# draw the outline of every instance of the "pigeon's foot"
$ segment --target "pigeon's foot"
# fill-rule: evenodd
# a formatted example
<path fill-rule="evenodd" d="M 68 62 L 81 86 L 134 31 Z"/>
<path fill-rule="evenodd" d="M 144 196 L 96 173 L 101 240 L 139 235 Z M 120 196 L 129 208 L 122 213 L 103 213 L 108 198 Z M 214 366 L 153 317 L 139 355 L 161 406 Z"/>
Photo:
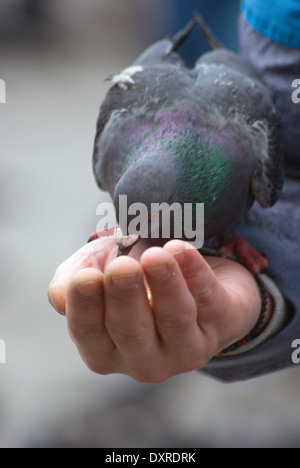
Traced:
<path fill-rule="evenodd" d="M 91 235 L 88 240 L 87 243 L 89 243 L 99 238 L 106 237 L 111 237 L 115 235 L 115 227 L 111 227 L 111 228 L 106 229 L 100 232 L 96 232 Z"/>
<path fill-rule="evenodd" d="M 265 257 L 264 257 L 248 243 L 248 241 L 244 238 L 235 233 L 229 235 L 219 236 L 216 239 L 220 247 L 220 252 L 223 257 L 228 257 L 233 256 L 244 265 L 254 275 L 259 273 L 263 270 L 267 268 L 268 263 Z"/>

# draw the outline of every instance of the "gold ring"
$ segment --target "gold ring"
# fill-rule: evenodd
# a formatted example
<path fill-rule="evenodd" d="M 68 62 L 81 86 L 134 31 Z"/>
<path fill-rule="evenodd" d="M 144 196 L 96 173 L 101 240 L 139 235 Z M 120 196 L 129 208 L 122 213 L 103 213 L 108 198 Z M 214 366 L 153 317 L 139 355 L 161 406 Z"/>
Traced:
<path fill-rule="evenodd" d="M 150 306 L 152 306 L 152 296 L 150 288 L 148 288 L 146 289 L 147 297 L 148 301 Z"/>

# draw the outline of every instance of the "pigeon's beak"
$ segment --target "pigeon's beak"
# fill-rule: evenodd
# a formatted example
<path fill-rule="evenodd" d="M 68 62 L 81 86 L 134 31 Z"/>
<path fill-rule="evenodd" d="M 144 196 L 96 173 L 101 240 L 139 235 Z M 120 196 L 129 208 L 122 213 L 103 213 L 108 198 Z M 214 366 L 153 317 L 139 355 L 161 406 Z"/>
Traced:
<path fill-rule="evenodd" d="M 137 238 L 134 242 L 129 245 L 127 244 L 129 243 L 125 242 L 122 240 L 119 242 L 118 247 L 117 257 L 122 256 L 127 256 L 130 252 L 134 245 L 138 244 L 136 243 L 142 238 L 138 237 Z"/>
<path fill-rule="evenodd" d="M 127 256 L 130 252 L 133 247 L 138 243 L 143 236 L 139 235 L 133 235 L 123 236 L 121 230 L 118 228 L 117 233 L 118 241 L 117 239 L 118 247 L 117 257 L 122 256 Z M 159 227 L 161 210 L 160 209 L 149 218 L 148 232 L 152 232 L 154 226 L 154 231 L 159 231 Z M 157 240 L 155 236 L 156 244 Z M 152 225 L 152 230 L 151 228 Z"/>

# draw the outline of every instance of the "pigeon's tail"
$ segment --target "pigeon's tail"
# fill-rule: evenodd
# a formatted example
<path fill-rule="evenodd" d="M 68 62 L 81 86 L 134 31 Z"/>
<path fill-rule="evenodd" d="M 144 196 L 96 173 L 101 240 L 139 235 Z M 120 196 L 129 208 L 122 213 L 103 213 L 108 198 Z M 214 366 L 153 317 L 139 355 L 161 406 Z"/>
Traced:
<path fill-rule="evenodd" d="M 203 18 L 198 12 L 194 12 L 194 17 L 203 35 L 207 41 L 212 50 L 223 48 L 224 48 L 218 41 L 214 36 L 210 29 L 205 22 Z"/>
<path fill-rule="evenodd" d="M 196 19 L 192 18 L 185 27 L 176 34 L 171 38 L 173 45 L 169 53 L 170 54 L 177 51 L 177 50 L 180 46 L 187 38 L 196 24 Z"/>
<path fill-rule="evenodd" d="M 218 41 L 215 37 L 199 12 L 194 12 L 194 17 L 190 20 L 186 26 L 171 38 L 173 45 L 168 54 L 178 51 L 177 50 L 190 34 L 194 27 L 196 23 L 197 23 L 202 33 L 210 46 L 212 50 L 223 48 L 223 47 Z"/>

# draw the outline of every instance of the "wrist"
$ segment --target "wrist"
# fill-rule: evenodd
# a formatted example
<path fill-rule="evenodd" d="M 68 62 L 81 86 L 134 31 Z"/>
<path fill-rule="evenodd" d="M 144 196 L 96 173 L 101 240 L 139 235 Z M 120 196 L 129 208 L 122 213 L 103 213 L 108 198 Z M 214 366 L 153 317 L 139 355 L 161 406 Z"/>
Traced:
<path fill-rule="evenodd" d="M 243 266 L 233 261 L 218 257 L 208 257 L 207 260 L 215 273 L 224 290 L 222 306 L 222 314 L 225 319 L 225 323 L 220 323 L 219 332 L 219 350 L 232 351 L 242 346 L 245 346 L 247 342 L 253 339 L 263 331 L 272 317 L 273 303 L 271 296 L 264 287 L 263 283 L 259 277 L 255 277 Z"/>
<path fill-rule="evenodd" d="M 266 301 L 266 303 L 264 315 L 257 329 L 255 336 L 257 336 L 265 330 L 265 329 L 268 325 L 272 317 L 274 309 L 274 303 L 272 295 L 271 295 L 267 289 L 265 289 Z M 262 305 L 263 308 L 263 302 L 261 305 Z"/>
<path fill-rule="evenodd" d="M 266 274 L 260 274 L 259 276 L 265 287 L 268 292 L 269 301 L 265 319 L 255 337 L 254 337 L 247 343 L 233 351 L 225 353 L 225 356 L 233 356 L 245 353 L 255 348 L 279 333 L 284 327 L 290 318 L 289 309 L 284 297 L 272 279 Z M 222 354 L 217 355 L 222 357 Z"/>
<path fill-rule="evenodd" d="M 240 339 L 224 349 L 222 351 L 219 355 L 225 355 L 229 353 L 234 353 L 241 348 L 249 347 L 249 343 L 253 343 L 257 338 L 261 334 L 268 324 L 272 315 L 273 309 L 273 302 L 271 296 L 268 292 L 263 281 L 257 273 L 254 277 L 258 288 L 259 289 L 261 301 L 259 317 L 255 324 L 247 334 Z M 254 306 L 254 301 L 252 305 Z"/>

